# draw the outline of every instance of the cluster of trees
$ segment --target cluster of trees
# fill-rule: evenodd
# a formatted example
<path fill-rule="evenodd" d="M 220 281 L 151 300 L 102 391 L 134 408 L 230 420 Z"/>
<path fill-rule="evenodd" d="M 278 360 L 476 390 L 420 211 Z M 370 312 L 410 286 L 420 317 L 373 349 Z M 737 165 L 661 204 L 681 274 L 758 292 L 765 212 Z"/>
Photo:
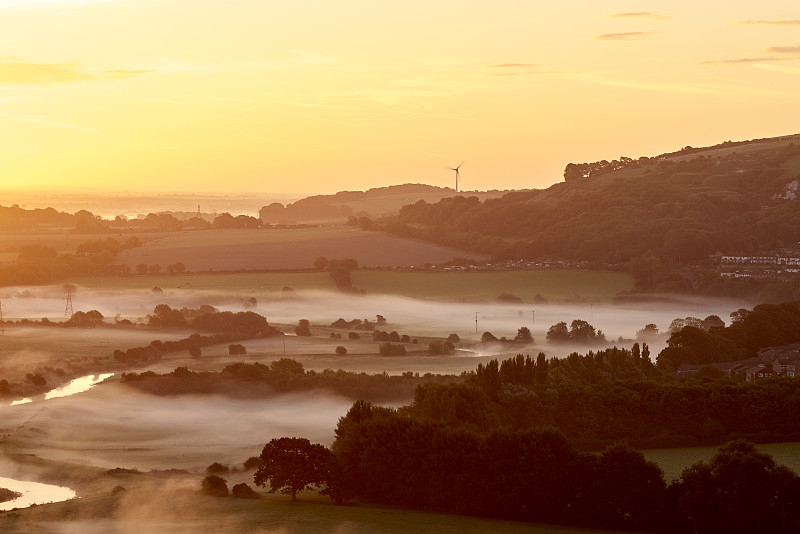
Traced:
<path fill-rule="evenodd" d="M 545 190 L 510 192 L 502 197 L 481 202 L 475 197 L 456 196 L 432 204 L 422 201 L 404 206 L 397 216 L 380 223 L 382 229 L 397 234 L 487 254 L 499 259 L 562 259 L 588 262 L 593 265 L 623 269 L 635 275 L 637 291 L 694 291 L 724 295 L 758 292 L 771 282 L 723 280 L 710 268 L 700 273 L 682 273 L 676 266 L 691 263 L 703 264 L 716 251 L 745 254 L 791 246 L 800 241 L 800 213 L 791 201 L 775 197 L 794 176 L 790 163 L 800 152 L 798 144 L 782 147 L 766 147 L 761 152 L 651 161 L 634 172 L 622 174 L 616 180 L 581 180 L 557 184 Z"/>
<path fill-rule="evenodd" d="M 800 342 L 800 301 L 777 304 L 762 304 L 755 306 L 752 310 L 740 309 L 731 314 L 731 324 L 726 327 L 719 317 L 712 316 L 699 323 L 691 318 L 673 321 L 672 332 L 668 340 L 668 346 L 660 352 L 657 359 L 658 367 L 666 371 L 673 371 L 683 364 L 706 364 L 746 359 L 755 357 L 759 349 L 772 346 L 779 346 Z"/>
<path fill-rule="evenodd" d="M 584 320 L 577 319 L 572 321 L 568 329 L 566 322 L 560 322 L 553 325 L 549 328 L 546 337 L 548 343 L 574 343 L 579 344 L 604 343 L 607 341 L 605 336 L 602 331 L 595 331 L 595 329 L 591 324 Z"/>
<path fill-rule="evenodd" d="M 635 346 L 633 350 L 612 348 L 582 356 L 575 353 L 564 359 L 547 359 L 543 353 L 534 359 L 520 355 L 499 363 L 495 360 L 481 366 L 462 383 L 445 385 L 423 384 L 415 392 L 414 403 L 404 411 L 418 419 L 435 421 L 455 427 L 470 429 L 534 428 L 540 426 L 555 426 L 573 442 L 592 451 L 616 440 L 624 440 L 645 448 L 718 444 L 737 437 L 747 437 L 759 441 L 784 441 L 800 439 L 800 419 L 792 415 L 800 404 L 800 381 L 787 379 L 748 383 L 706 378 L 682 381 L 664 375 L 654 368 L 647 351 Z"/>
<path fill-rule="evenodd" d="M 214 218 L 211 224 L 203 218 L 195 216 L 179 218 L 170 212 L 150 213 L 143 217 L 132 219 L 119 215 L 113 219 L 105 219 L 86 210 L 79 210 L 73 214 L 58 211 L 53 208 L 35 209 L 27 210 L 15 204 L 10 207 L 0 206 L 0 227 L 16 230 L 59 227 L 60 228 L 72 228 L 78 233 L 100 233 L 117 232 L 121 230 L 152 231 L 176 231 L 184 229 L 200 229 L 212 227 L 223 228 L 249 228 L 262 226 L 260 220 L 254 217 L 241 215 L 235 217 L 228 213 L 224 213 Z"/>
<path fill-rule="evenodd" d="M 519 328 L 513 340 L 509 340 L 505 336 L 498 338 L 492 333 L 488 331 L 484 332 L 481 337 L 481 343 L 501 343 L 505 344 L 509 343 L 514 344 L 533 344 L 534 342 L 531 331 L 528 327 L 523 326 Z M 457 334 L 451 334 L 448 339 L 451 343 L 455 343 L 459 341 Z M 455 341 L 451 340 L 452 336 L 455 336 Z"/>
<path fill-rule="evenodd" d="M 187 350 L 192 357 L 201 357 L 201 347 L 229 343 L 233 341 L 242 341 L 253 336 L 243 332 L 226 332 L 205 336 L 195 333 L 186 338 L 174 341 L 165 341 L 155 340 L 145 346 L 135 347 L 125 350 L 115 349 L 113 353 L 114 360 L 129 365 L 136 365 L 160 361 L 164 354 Z"/>
<path fill-rule="evenodd" d="M 220 372 L 196 372 L 180 366 L 168 374 L 158 374 L 150 371 L 141 373 L 125 373 L 122 377 L 123 382 L 143 391 L 157 395 L 194 394 L 215 394 L 239 398 L 266 398 L 282 392 L 324 390 L 337 393 L 353 399 L 368 399 L 375 402 L 393 402 L 411 399 L 417 386 L 422 383 L 454 383 L 460 380 L 457 376 L 426 374 L 422 376 L 409 372 L 399 376 L 350 372 L 341 370 L 306 371 L 301 363 L 289 358 L 282 358 L 269 364 L 236 362 L 228 365 Z"/>
<path fill-rule="evenodd" d="M 578 164 L 572 163 L 568 163 L 565 168 L 563 175 L 566 183 L 577 179 L 592 178 L 614 171 L 630 167 L 638 167 L 643 164 L 650 162 L 650 158 L 642 157 L 636 160 L 623 156 L 618 160 L 613 160 L 610 162 L 605 160 L 589 163 L 582 163 Z"/>
<path fill-rule="evenodd" d="M 409 335 L 401 335 L 396 331 L 387 332 L 382 330 L 374 330 L 371 335 L 373 341 L 379 341 L 386 342 L 386 341 L 398 343 L 409 343 L 412 341 Z"/>
<path fill-rule="evenodd" d="M 470 430 L 408 416 L 401 410 L 379 407 L 359 400 L 338 423 L 333 447 L 339 476 L 328 482 L 340 494 L 388 504 L 491 517 L 643 531 L 698 532 L 791 532 L 800 527 L 800 510 L 794 505 L 800 497 L 800 478 L 741 440 L 721 447 L 709 464 L 699 463 L 685 470 L 680 478 L 668 486 L 659 467 L 625 444 L 614 444 L 598 455 L 577 452 L 563 434 L 551 428 Z"/>
<path fill-rule="evenodd" d="M 124 268 L 131 269 L 127 266 L 112 265 L 118 253 L 127 248 L 133 248 L 141 245 L 141 241 L 134 236 L 121 243 L 113 238 L 102 240 L 91 240 L 77 246 L 75 254 L 60 254 L 52 247 L 36 244 L 21 245 L 18 250 L 17 261 L 0 266 L 0 285 L 32 285 L 50 283 L 68 277 L 126 274 Z"/>
<path fill-rule="evenodd" d="M 376 315 L 376 319 L 373 323 L 368 319 L 354 319 L 347 321 L 342 318 L 340 318 L 329 325 L 334 328 L 345 329 L 351 329 L 369 331 L 373 331 L 378 326 L 385 326 L 387 322 L 386 318 L 381 315 Z"/>
<path fill-rule="evenodd" d="M 343 219 L 352 214 L 352 209 L 348 206 L 333 205 L 326 196 L 319 195 L 304 198 L 292 203 L 285 205 L 275 202 L 259 209 L 259 218 L 265 224 L 292 224 L 302 220 L 317 220 L 337 218 Z"/>
<path fill-rule="evenodd" d="M 616 160 L 609 161 L 605 160 L 589 163 L 568 163 L 563 174 L 565 181 L 570 181 L 583 178 L 593 178 L 611 172 L 627 168 L 638 168 L 643 165 L 663 161 L 668 164 L 673 162 L 666 159 L 676 156 L 684 156 L 699 152 L 748 144 L 776 142 L 776 138 L 764 138 L 737 142 L 728 141 L 708 147 L 697 147 L 687 146 L 680 150 L 661 154 L 652 158 L 644 156 L 636 159 L 623 156 Z M 711 158 L 701 157 L 690 161 L 692 162 L 707 162 Z M 738 154 L 734 153 L 732 159 L 737 159 Z M 678 163 L 683 163 L 688 160 L 683 160 Z"/>
<path fill-rule="evenodd" d="M 98 310 L 91 310 L 87 312 L 77 311 L 66 321 L 60 324 L 63 326 L 72 327 L 95 327 L 103 325 L 103 316 Z"/>
<path fill-rule="evenodd" d="M 261 220 L 255 217 L 244 215 L 239 215 L 235 217 L 226 212 L 221 214 L 214 219 L 211 226 L 215 228 L 261 228 Z"/>
<path fill-rule="evenodd" d="M 328 270 L 330 275 L 338 289 L 347 292 L 359 292 L 358 288 L 353 287 L 350 272 L 358 269 L 358 264 L 357 260 L 351 258 L 339 259 L 329 259 L 324 256 L 319 256 L 314 262 L 314 268 L 321 270 Z"/>
<path fill-rule="evenodd" d="M 278 335 L 279 331 L 269 325 L 265 317 L 252 311 L 240 312 L 219 312 L 211 306 L 203 305 L 196 309 L 184 308 L 175 310 L 166 304 L 160 304 L 154 307 L 153 313 L 147 316 L 149 326 L 160 328 L 183 328 L 192 327 L 201 331 L 207 331 L 237 333 L 250 337 L 267 337 Z"/>

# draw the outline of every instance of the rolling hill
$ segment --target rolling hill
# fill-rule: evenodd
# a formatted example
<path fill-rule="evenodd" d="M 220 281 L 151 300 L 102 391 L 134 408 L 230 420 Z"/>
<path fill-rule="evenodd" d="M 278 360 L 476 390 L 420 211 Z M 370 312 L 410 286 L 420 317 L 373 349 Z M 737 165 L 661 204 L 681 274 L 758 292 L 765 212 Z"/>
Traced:
<path fill-rule="evenodd" d="M 598 267 L 627 270 L 636 276 L 638 289 L 692 291 L 701 287 L 726 296 L 737 282 L 721 281 L 715 268 L 699 269 L 713 253 L 750 254 L 797 248 L 800 241 L 800 204 L 796 198 L 800 181 L 800 135 L 736 143 L 727 142 L 714 147 L 686 149 L 654 157 L 567 165 L 566 180 L 543 190 L 510 192 L 499 198 L 483 200 L 467 196 L 447 198 L 435 203 L 420 202 L 403 207 L 397 216 L 385 219 L 380 226 L 389 232 L 489 254 L 498 259 L 566 259 L 589 262 Z"/>
<path fill-rule="evenodd" d="M 365 191 L 344 191 L 331 195 L 318 195 L 304 198 L 286 205 L 276 202 L 263 207 L 259 211 L 259 216 L 265 224 L 284 224 L 313 223 L 345 220 L 349 217 L 362 217 L 375 218 L 397 214 L 402 206 L 420 201 L 435 202 L 448 197 L 467 194 L 482 199 L 498 198 L 503 195 L 504 191 L 470 192 L 456 193 L 452 188 L 444 188 L 422 184 L 405 184 L 371 189 Z"/>

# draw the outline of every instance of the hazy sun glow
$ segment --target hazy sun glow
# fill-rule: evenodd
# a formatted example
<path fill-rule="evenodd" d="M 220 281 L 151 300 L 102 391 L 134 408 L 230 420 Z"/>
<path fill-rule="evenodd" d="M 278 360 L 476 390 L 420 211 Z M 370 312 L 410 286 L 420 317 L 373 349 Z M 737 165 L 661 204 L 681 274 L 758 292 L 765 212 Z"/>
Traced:
<path fill-rule="evenodd" d="M 655 154 L 692 145 L 797 133 L 800 116 L 800 12 L 795 1 L 773 0 L 751 3 L 669 1 L 649 3 L 645 12 L 640 2 L 572 0 L 551 4 L 504 0 L 471 4 L 453 0 L 388 2 L 299 0 L 295 2 L 182 0 L 0 0 L 0 145 L 0 187 L 87 187 L 125 190 L 327 192 L 409 182 L 452 185 L 451 167 L 464 160 L 460 185 L 467 190 L 543 187 L 560 180 L 565 163 Z"/>

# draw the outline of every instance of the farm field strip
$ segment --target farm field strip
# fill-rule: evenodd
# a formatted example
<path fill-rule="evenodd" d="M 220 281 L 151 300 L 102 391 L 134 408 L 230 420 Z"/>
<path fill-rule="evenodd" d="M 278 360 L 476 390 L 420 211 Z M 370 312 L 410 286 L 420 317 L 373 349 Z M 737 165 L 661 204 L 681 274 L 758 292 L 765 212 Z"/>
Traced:
<path fill-rule="evenodd" d="M 525 302 L 532 302 L 537 294 L 549 300 L 585 299 L 608 300 L 621 291 L 631 288 L 633 281 L 629 275 L 621 273 L 567 270 L 563 271 L 498 271 L 476 272 L 417 272 L 370 270 L 361 270 L 350 273 L 353 285 L 371 295 L 379 294 L 394 295 L 427 300 L 475 301 L 494 301 L 502 293 L 508 293 L 520 298 Z M 150 289 L 158 287 L 164 290 L 180 289 L 278 293 L 285 287 L 301 290 L 307 289 L 336 290 L 328 272 L 265 272 L 261 273 L 153 275 L 119 276 L 78 279 L 71 281 L 79 286 L 96 289 Z"/>

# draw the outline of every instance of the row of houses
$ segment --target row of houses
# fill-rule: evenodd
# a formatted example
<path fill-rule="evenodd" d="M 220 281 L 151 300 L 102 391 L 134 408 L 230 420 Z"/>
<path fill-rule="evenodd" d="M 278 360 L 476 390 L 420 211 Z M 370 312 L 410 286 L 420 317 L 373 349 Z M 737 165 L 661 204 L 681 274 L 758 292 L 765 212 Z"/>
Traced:
<path fill-rule="evenodd" d="M 757 357 L 752 359 L 729 362 L 719 362 L 711 364 L 722 371 L 724 376 L 731 379 L 752 382 L 767 378 L 784 377 L 791 378 L 800 377 L 800 343 L 778 347 L 770 347 L 760 350 Z M 690 378 L 705 365 L 683 364 L 676 372 L 677 377 Z"/>
<path fill-rule="evenodd" d="M 796 266 L 800 267 L 800 257 L 794 256 L 766 255 L 755 256 L 721 255 L 719 258 L 720 263 L 731 265 L 765 265 L 788 266 Z"/>
<path fill-rule="evenodd" d="M 768 269 L 739 269 L 731 271 L 720 271 L 720 277 L 737 278 L 749 278 L 764 279 L 785 278 L 789 278 L 800 274 L 800 268 L 787 268 L 778 270 Z"/>

